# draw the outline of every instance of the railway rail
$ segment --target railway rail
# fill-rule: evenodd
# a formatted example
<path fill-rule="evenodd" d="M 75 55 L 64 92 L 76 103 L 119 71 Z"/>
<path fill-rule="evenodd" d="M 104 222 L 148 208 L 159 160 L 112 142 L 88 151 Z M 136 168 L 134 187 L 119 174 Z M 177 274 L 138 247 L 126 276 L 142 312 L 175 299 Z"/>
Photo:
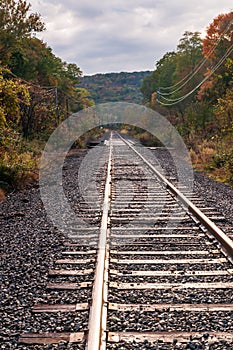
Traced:
<path fill-rule="evenodd" d="M 88 229 L 84 227 L 82 233 L 76 231 L 64 241 L 64 248 L 59 259 L 54 261 L 54 266 L 48 272 L 48 284 L 43 303 L 35 303 L 33 308 L 34 322 L 30 329 L 21 334 L 19 341 L 19 349 L 40 348 L 86 349 L 90 350 L 123 349 L 231 349 L 233 344 L 233 326 L 232 322 L 233 310 L 233 244 L 228 226 L 224 231 L 224 218 L 213 208 L 205 206 L 201 199 L 187 188 L 182 188 L 182 192 L 164 176 L 157 160 L 139 146 L 114 132 L 108 141 L 100 146 L 104 165 L 97 177 L 99 196 L 91 208 L 80 200 L 80 211 L 90 225 Z"/>

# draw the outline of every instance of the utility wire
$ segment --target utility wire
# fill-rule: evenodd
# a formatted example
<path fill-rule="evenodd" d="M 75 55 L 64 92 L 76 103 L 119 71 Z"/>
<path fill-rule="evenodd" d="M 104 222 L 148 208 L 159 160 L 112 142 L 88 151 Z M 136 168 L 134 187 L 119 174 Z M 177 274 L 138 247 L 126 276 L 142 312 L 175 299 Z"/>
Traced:
<path fill-rule="evenodd" d="M 71 99 L 75 102 L 80 102 L 71 95 L 65 92 L 60 88 L 59 87 L 54 85 L 55 86 L 42 86 L 38 84 L 36 84 L 32 82 L 30 82 L 24 79 L 19 77 L 13 73 L 13 72 L 8 69 L 4 69 L 7 73 L 20 80 L 26 84 L 39 88 L 46 89 L 49 91 L 47 92 L 54 91 L 57 95 L 57 91 L 61 91 L 61 93 L 65 95 Z"/>
<path fill-rule="evenodd" d="M 171 95 L 172 94 L 178 91 L 190 81 L 197 72 L 201 69 L 220 42 L 225 34 L 227 33 L 228 29 L 230 29 L 231 25 L 233 24 L 233 20 L 231 20 L 222 33 L 212 48 L 211 48 L 207 54 L 207 56 L 195 67 L 194 71 L 189 73 L 179 81 L 175 84 L 171 86 L 165 87 L 160 87 L 160 95 L 165 96 Z M 184 81 L 185 81 L 182 85 L 173 91 L 167 93 L 165 92 L 161 92 L 161 88 L 163 90 L 169 90 L 174 88 L 183 82 Z M 188 79 L 187 80 L 187 81 L 184 80 Z"/>
<path fill-rule="evenodd" d="M 184 95 L 184 96 L 188 96 L 193 92 L 204 82 L 215 72 L 227 57 L 233 50 L 233 43 L 229 49 L 228 49 L 224 55 L 219 61 L 212 69 L 209 75 L 202 80 L 201 83 L 200 83 L 190 92 Z M 182 96 L 175 99 L 173 99 L 167 98 L 161 95 L 160 95 L 163 99 L 170 102 L 174 102 L 178 101 L 183 98 Z"/>
<path fill-rule="evenodd" d="M 171 106 L 176 104 L 182 101 L 189 96 L 202 85 L 205 81 L 209 79 L 217 69 L 221 66 L 224 61 L 233 51 L 233 43 L 228 49 L 224 55 L 214 67 L 215 68 L 212 68 L 210 73 L 194 88 L 188 93 L 176 99 L 168 99 L 160 95 L 160 98 L 156 100 L 156 101 L 165 106 Z M 165 103 L 160 100 L 161 97 L 170 102 L 172 103 Z"/>
<path fill-rule="evenodd" d="M 33 86 L 38 88 L 39 87 L 43 89 L 52 89 L 56 87 L 57 86 L 42 86 L 39 84 L 35 84 L 37 83 L 30 82 L 20 77 L 19 77 L 12 72 L 12 71 L 8 69 L 4 69 L 5 72 L 11 75 L 15 78 L 19 79 L 20 80 L 26 84 Z"/>

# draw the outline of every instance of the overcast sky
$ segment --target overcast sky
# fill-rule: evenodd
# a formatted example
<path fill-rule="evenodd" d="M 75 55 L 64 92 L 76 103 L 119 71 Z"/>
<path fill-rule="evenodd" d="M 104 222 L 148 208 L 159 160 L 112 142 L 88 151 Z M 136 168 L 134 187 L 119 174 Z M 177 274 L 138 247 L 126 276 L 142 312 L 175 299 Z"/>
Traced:
<path fill-rule="evenodd" d="M 161 58 L 165 53 L 176 49 L 179 40 L 185 31 L 199 31 L 203 33 L 207 27 L 217 15 L 229 12 L 233 10 L 232 0 L 28 0 L 32 4 L 31 11 L 40 13 L 47 29 L 38 36 L 46 42 L 52 48 L 54 53 L 64 61 L 75 63 L 79 66 L 85 75 L 110 72 L 152 70 L 155 66 L 155 62 Z"/>

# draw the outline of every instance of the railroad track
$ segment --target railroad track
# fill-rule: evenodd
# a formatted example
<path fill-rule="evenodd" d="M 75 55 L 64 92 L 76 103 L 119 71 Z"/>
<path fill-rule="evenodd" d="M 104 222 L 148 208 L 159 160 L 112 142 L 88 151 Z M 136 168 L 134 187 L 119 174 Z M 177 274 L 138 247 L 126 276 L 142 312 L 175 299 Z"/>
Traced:
<path fill-rule="evenodd" d="M 232 322 L 233 310 L 233 242 L 215 223 L 220 223 L 224 229 L 224 218 L 213 208 L 206 208 L 201 199 L 187 188 L 182 188 L 182 193 L 165 178 L 156 159 L 152 158 L 145 150 L 115 133 L 105 145 L 100 146 L 103 167 L 96 178 L 98 195 L 91 207 L 82 198 L 79 210 L 88 225 L 76 231 L 74 226 L 73 234 L 64 240 L 64 249 L 48 273 L 48 282 L 43 301 L 35 304 L 32 310 L 34 317 L 32 324 L 19 338 L 19 349 L 103 349 L 230 349 L 233 345 L 233 326 Z M 91 190 L 86 198 L 91 200 Z"/>

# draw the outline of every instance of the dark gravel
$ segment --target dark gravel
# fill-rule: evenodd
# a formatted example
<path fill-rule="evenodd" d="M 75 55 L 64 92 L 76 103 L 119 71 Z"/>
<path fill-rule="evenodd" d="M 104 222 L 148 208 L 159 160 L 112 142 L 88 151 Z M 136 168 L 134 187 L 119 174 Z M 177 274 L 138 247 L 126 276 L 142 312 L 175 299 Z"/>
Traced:
<path fill-rule="evenodd" d="M 33 316 L 31 309 L 35 303 L 44 303 L 48 302 L 59 303 L 87 302 L 91 296 L 91 289 L 83 289 L 80 291 L 67 293 L 54 291 L 48 292 L 46 288 L 48 270 L 53 267 L 54 262 L 57 258 L 61 258 L 60 252 L 64 249 L 63 244 L 64 238 L 60 232 L 55 228 L 47 218 L 42 201 L 40 200 L 39 186 L 34 186 L 21 191 L 15 191 L 7 195 L 7 200 L 0 203 L 0 237 L 1 241 L 0 254 L 1 264 L 0 268 L 1 274 L 1 283 L 0 302 L 1 300 L 0 345 L 0 349 L 72 349 L 72 346 L 67 347 L 67 344 L 62 344 L 50 346 L 25 346 L 17 344 L 17 339 L 22 332 L 35 330 L 38 326 L 37 321 L 38 316 Z M 64 328 L 64 330 L 69 328 L 70 320 L 77 326 L 72 327 L 75 332 L 75 327 L 82 330 L 83 319 L 88 320 L 87 312 L 80 315 L 78 313 L 67 318 L 67 325 L 61 326 L 61 320 L 65 315 L 60 315 L 60 319 L 56 323 L 51 315 L 48 317 L 44 316 L 44 330 L 54 330 L 55 324 Z M 81 151 L 74 154 L 68 159 L 68 163 L 74 166 L 70 171 L 64 172 L 64 180 L 67 184 L 67 191 L 72 190 L 74 185 L 77 181 L 77 169 L 86 152 Z M 76 346 L 75 349 L 82 349 L 84 345 Z"/>
<path fill-rule="evenodd" d="M 214 207 L 220 213 L 224 215 L 229 223 L 233 224 L 233 187 L 213 180 L 209 178 L 202 172 L 194 171 L 194 191 L 206 204 L 208 206 Z M 160 148 L 152 151 L 158 160 L 161 165 L 165 170 L 167 176 L 176 177 L 176 172 L 169 162 L 170 156 L 168 152 L 164 149 Z"/>
<path fill-rule="evenodd" d="M 183 350 L 187 349 L 200 350 L 232 350 L 233 346 L 233 342 L 231 343 L 227 343 L 223 341 L 218 342 L 214 341 L 210 342 L 206 340 L 204 336 L 200 336 L 199 339 L 191 340 L 190 338 L 190 342 L 183 344 L 179 342 L 174 341 L 173 343 L 166 343 L 162 341 L 151 342 L 147 341 L 141 342 L 126 343 L 122 341 L 118 343 L 114 344 L 108 344 L 107 350 L 133 350 L 131 349 L 140 350 Z"/>
<path fill-rule="evenodd" d="M 207 177 L 201 172 L 195 172 L 194 183 L 194 188 L 197 193 L 201 196 L 207 205 L 210 205 L 216 208 L 219 212 L 225 216 L 229 224 L 233 225 L 233 187 L 213 180 Z"/>
<path fill-rule="evenodd" d="M 51 223 L 47 218 L 40 196 L 38 185 L 21 191 L 16 191 L 7 195 L 7 200 L 0 203 L 0 234 L 1 244 L 0 251 L 1 267 L 1 290 L 0 299 L 1 303 L 0 342 L 0 349 L 84 349 L 84 345 L 73 345 L 62 344 L 50 346 L 22 346 L 17 343 L 19 335 L 24 332 L 29 320 L 33 317 L 30 310 L 36 302 L 45 302 L 53 296 L 53 302 L 85 302 L 91 297 L 91 289 L 84 289 L 80 292 L 67 294 L 53 292 L 49 293 L 45 290 L 48 270 L 52 266 L 55 259 L 61 257 L 60 252 L 64 249 L 63 244 L 64 237 Z M 195 173 L 195 190 L 203 199 L 206 205 L 215 207 L 220 213 L 224 214 L 229 224 L 233 223 L 233 189 L 229 186 L 219 183 L 207 178 L 201 173 Z M 205 345 L 205 341 L 202 339 L 194 346 L 190 340 L 191 345 L 173 344 L 133 344 L 133 349 L 233 349 L 233 344 L 216 343 Z M 85 155 L 83 151 L 71 156 L 69 162 L 74 165 L 71 170 L 65 170 L 64 174 L 70 198 L 78 198 L 76 187 L 78 166 Z M 143 302 L 147 294 L 157 302 L 166 301 L 166 292 L 162 291 L 146 291 L 142 297 L 142 292 L 138 291 L 132 295 L 126 295 L 111 296 L 115 302 L 122 302 L 124 297 L 134 303 Z M 218 296 L 219 302 L 224 303 L 232 302 L 232 290 L 221 290 Z M 119 343 L 114 345 L 109 345 L 109 349 L 132 349 L 132 345 Z M 194 302 L 197 295 L 192 291 L 188 291 L 183 300 L 187 302 Z M 204 289 L 198 302 L 212 302 L 210 295 Z M 181 295 L 173 293 L 172 301 L 179 303 Z M 171 296 L 167 295 L 167 299 L 171 301 Z M 80 207 L 74 204 L 74 209 Z"/>
<path fill-rule="evenodd" d="M 109 296 L 109 301 L 115 303 L 138 304 L 142 304 L 149 301 L 154 304 L 162 304 L 160 303 L 169 304 L 173 303 L 176 304 L 181 304 L 185 303 L 189 304 L 204 303 L 202 304 L 215 303 L 232 303 L 233 301 L 232 289 L 219 289 L 215 291 L 211 290 L 200 289 L 194 290 L 195 289 L 168 290 L 145 290 L 140 290 L 112 290 Z"/>
<path fill-rule="evenodd" d="M 232 322 L 233 312 L 211 312 L 211 318 L 209 313 L 201 312 L 169 311 L 161 311 L 147 312 L 143 311 L 117 312 L 109 312 L 108 327 L 111 332 L 137 332 L 135 331 L 144 332 L 181 331 L 194 332 L 225 331 L 232 332 L 233 328 Z"/>
<path fill-rule="evenodd" d="M 196 338 L 184 344 L 177 342 L 175 338 L 172 344 L 161 341 L 153 342 L 146 341 L 142 342 L 127 343 L 122 341 L 115 344 L 108 344 L 108 349 L 200 349 L 204 350 L 217 349 L 232 349 L 232 344 L 225 341 L 216 341 L 209 339 L 208 332 L 213 331 L 232 331 L 232 312 L 187 312 L 183 311 L 173 312 L 169 311 L 169 304 L 198 303 L 232 303 L 232 289 L 198 290 L 193 289 L 163 290 L 120 290 L 112 288 L 109 294 L 109 302 L 131 304 L 156 303 L 168 304 L 168 310 L 151 312 L 139 311 L 121 312 L 109 311 L 108 325 L 109 331 L 114 332 L 191 331 L 203 332 Z M 232 201 L 233 189 L 229 186 L 210 180 L 202 174 L 194 172 L 194 194 L 201 200 L 196 200 L 196 205 L 200 207 L 213 207 L 214 217 L 223 215 L 225 219 L 213 220 L 228 233 L 232 232 L 233 205 Z M 111 263 L 110 267 L 124 273 L 130 274 L 130 270 L 163 270 L 165 266 L 156 264 L 156 260 L 160 256 L 152 256 L 148 251 L 147 255 L 138 255 L 134 257 L 125 254 L 121 256 L 112 254 L 111 258 L 132 259 L 132 264 L 123 264 Z M 174 282 L 185 283 L 189 281 L 196 282 L 210 282 L 225 281 L 224 277 L 209 276 L 173 277 L 130 277 L 122 275 L 122 277 L 114 276 L 112 281 L 129 283 L 158 282 Z M 175 183 L 176 172 L 168 162 L 169 158 L 166 151 L 160 149 L 153 151 L 166 173 L 171 179 L 170 181 Z M 232 269 L 232 264 L 228 262 L 221 264 L 193 264 L 188 266 L 188 270 L 220 270 L 224 268 Z M 167 248 L 169 243 L 166 239 L 146 239 L 147 244 L 154 242 L 156 249 Z M 147 259 L 156 259 L 154 264 L 133 264 L 134 259 Z M 196 241 L 197 247 L 205 249 L 206 237 L 202 243 Z M 168 264 L 165 269 L 172 270 L 177 270 L 177 265 Z M 185 241 L 187 245 L 195 243 L 193 238 Z M 123 246 L 118 250 L 132 250 L 127 245 Z M 179 269 L 185 271 L 187 265 L 179 264 Z M 233 276 L 228 275 L 226 280 L 231 281 Z M 162 233 L 151 230 L 151 234 Z M 210 244 L 215 241 L 210 237 Z M 145 245 L 141 250 L 148 250 Z M 212 254 L 212 258 L 219 255 Z M 173 258 L 172 253 L 168 258 Z M 198 232 L 192 232 L 194 236 Z M 169 244 L 169 250 L 173 249 Z"/>

